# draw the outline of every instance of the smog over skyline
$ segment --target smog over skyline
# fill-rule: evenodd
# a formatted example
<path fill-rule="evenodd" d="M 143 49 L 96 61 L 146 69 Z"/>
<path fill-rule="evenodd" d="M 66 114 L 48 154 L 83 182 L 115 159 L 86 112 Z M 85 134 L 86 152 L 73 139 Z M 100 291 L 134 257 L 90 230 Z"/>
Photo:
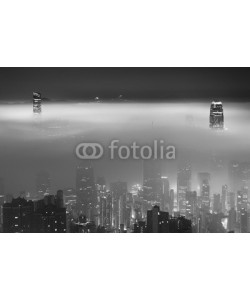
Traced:
<path fill-rule="evenodd" d="M 250 128 L 250 91 L 249 86 L 250 72 L 249 68 L 0 68 L 1 87 L 0 92 L 0 128 L 1 142 L 0 197 L 3 214 L 1 221 L 1 231 L 9 232 L 250 232 L 250 203 L 248 192 L 250 181 L 250 142 L 247 135 Z M 17 205 L 33 210 L 32 221 L 26 220 L 25 226 L 12 220 Z M 39 223 L 38 214 L 45 214 L 46 210 L 58 212 L 57 227 Z M 154 221 L 154 210 L 159 212 L 162 221 Z M 181 222 L 183 227 L 176 229 L 175 222 Z M 98 159 L 91 157 L 99 154 Z"/>

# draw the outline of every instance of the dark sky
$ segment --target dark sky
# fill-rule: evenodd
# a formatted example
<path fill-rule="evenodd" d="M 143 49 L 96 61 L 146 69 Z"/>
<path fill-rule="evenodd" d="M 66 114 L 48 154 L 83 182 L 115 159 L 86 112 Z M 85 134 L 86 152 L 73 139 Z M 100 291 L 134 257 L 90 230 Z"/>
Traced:
<path fill-rule="evenodd" d="M 250 68 L 0 68 L 0 101 L 19 100 L 31 100 L 32 91 L 40 91 L 43 97 L 49 98 L 52 100 L 88 100 L 98 96 L 104 99 L 116 99 L 121 93 L 126 99 L 137 100 L 144 100 L 148 99 L 148 101 L 180 98 L 227 98 L 241 98 L 245 101 L 250 101 L 246 98 L 250 97 Z"/>

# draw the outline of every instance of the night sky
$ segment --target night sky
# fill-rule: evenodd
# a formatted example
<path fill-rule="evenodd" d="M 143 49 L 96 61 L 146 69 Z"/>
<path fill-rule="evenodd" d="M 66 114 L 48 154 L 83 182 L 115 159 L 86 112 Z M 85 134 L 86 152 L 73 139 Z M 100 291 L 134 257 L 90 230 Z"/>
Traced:
<path fill-rule="evenodd" d="M 194 99 L 215 98 L 236 98 L 246 102 L 250 96 L 250 68 L 0 68 L 0 101 L 27 101 L 31 100 L 32 91 L 40 91 L 43 97 L 49 98 L 50 100 L 75 101 L 89 101 L 97 96 L 104 100 L 118 100 L 118 96 L 121 95 L 126 99 L 133 101 L 168 101 L 180 98 L 185 99 Z"/>

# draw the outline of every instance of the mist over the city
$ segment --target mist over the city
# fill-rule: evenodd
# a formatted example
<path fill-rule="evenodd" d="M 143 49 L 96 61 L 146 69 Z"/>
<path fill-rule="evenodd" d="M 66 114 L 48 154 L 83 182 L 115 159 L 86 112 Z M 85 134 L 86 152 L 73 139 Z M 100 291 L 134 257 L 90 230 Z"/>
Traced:
<path fill-rule="evenodd" d="M 181 102 L 173 103 L 93 103 L 44 103 L 42 115 L 37 118 L 33 115 L 31 103 L 1 105 L 0 115 L 1 125 L 1 146 L 0 150 L 1 160 L 1 177 L 5 178 L 7 192 L 17 194 L 22 190 L 34 192 L 35 186 L 35 174 L 42 169 L 50 172 L 52 181 L 52 190 L 55 191 L 63 187 L 74 186 L 75 182 L 75 167 L 83 162 L 75 156 L 75 148 L 78 142 L 100 142 L 107 150 L 111 140 L 118 139 L 121 145 L 131 145 L 133 141 L 143 145 L 151 145 L 154 140 L 164 140 L 166 145 L 174 145 L 176 149 L 176 159 L 172 161 L 165 161 L 162 165 L 162 173 L 172 179 L 172 185 L 176 186 L 176 174 L 178 167 L 187 162 L 192 164 L 193 172 L 194 188 L 198 172 L 207 171 L 212 172 L 214 179 L 219 174 L 220 181 L 214 180 L 211 189 L 215 192 L 219 192 L 221 185 L 228 183 L 228 163 L 232 160 L 240 161 L 249 160 L 250 142 L 247 136 L 250 128 L 249 105 L 242 103 L 235 104 L 224 102 L 225 128 L 223 132 L 212 131 L 209 127 L 209 115 L 210 103 L 208 98 L 207 103 L 185 103 Z M 105 157 L 93 162 L 96 176 L 104 176 L 109 183 L 116 179 L 129 182 L 129 187 L 136 183 L 142 184 L 142 166 L 141 161 L 130 160 L 125 162 L 118 159 L 111 161 Z M 222 165 L 216 166 L 216 160 L 221 161 Z"/>

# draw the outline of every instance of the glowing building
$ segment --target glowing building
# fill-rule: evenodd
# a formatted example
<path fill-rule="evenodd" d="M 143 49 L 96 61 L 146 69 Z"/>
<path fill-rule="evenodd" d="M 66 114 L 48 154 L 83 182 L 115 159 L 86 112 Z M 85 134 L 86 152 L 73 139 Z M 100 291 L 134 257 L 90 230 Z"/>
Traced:
<path fill-rule="evenodd" d="M 209 211 L 210 207 L 210 174 L 206 172 L 200 172 L 199 174 L 198 172 L 198 177 L 200 193 L 200 199 L 201 201 L 200 206 L 201 208 L 206 210 Z"/>
<path fill-rule="evenodd" d="M 159 161 L 155 160 L 146 160 L 144 161 L 143 162 L 143 199 L 147 201 L 149 205 L 153 206 L 156 205 L 160 206 L 161 205 L 163 181 L 162 182 L 161 169 L 161 165 Z"/>
<path fill-rule="evenodd" d="M 222 102 L 217 102 L 213 101 L 211 104 L 210 109 L 210 128 L 217 129 L 223 129 L 224 127 L 224 120 L 223 107 Z"/>
<path fill-rule="evenodd" d="M 112 226 L 117 230 L 119 229 L 121 224 L 125 224 L 126 223 L 125 216 L 126 207 L 127 191 L 127 182 L 121 182 L 120 181 L 116 182 L 110 183 L 110 189 L 112 197 Z"/>
<path fill-rule="evenodd" d="M 186 194 L 186 217 L 187 219 L 191 219 L 195 217 L 196 217 L 197 198 L 197 192 L 195 191 L 187 191 Z"/>
<path fill-rule="evenodd" d="M 177 177 L 177 201 L 179 208 L 180 214 L 183 216 L 187 215 L 186 214 L 186 192 L 190 191 L 191 189 L 191 168 L 188 164 L 187 166 L 183 168 L 178 170 Z"/>
<path fill-rule="evenodd" d="M 161 178 L 162 184 L 161 182 L 162 187 L 162 191 L 160 207 L 162 211 L 170 211 L 169 194 L 170 193 L 169 188 L 169 181 L 167 177 L 163 176 Z"/>
<path fill-rule="evenodd" d="M 88 220 L 89 221 L 94 221 L 96 214 L 97 195 L 94 176 L 94 171 L 92 166 L 91 165 L 88 165 L 84 166 L 78 166 L 76 172 L 76 187 L 77 201 L 77 205 L 79 209 L 79 212 L 85 216 Z"/>
<path fill-rule="evenodd" d="M 33 113 L 36 114 L 40 114 L 41 112 L 41 103 L 42 105 L 41 93 L 37 92 L 33 92 Z"/>

